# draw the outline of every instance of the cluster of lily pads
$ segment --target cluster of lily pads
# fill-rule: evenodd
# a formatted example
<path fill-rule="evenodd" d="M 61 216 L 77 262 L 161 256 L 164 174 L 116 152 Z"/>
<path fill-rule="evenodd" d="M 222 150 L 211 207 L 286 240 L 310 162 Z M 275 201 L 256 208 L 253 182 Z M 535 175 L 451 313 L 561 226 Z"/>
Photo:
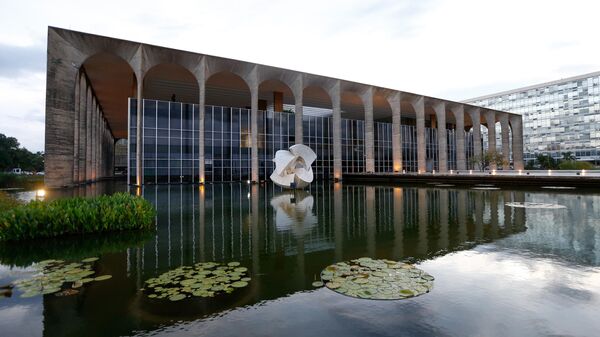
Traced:
<path fill-rule="evenodd" d="M 230 262 L 226 264 L 222 264 L 214 262 L 204 262 L 189 266 L 183 266 L 166 272 L 155 278 L 147 279 L 145 289 L 149 298 L 158 299 L 167 299 L 171 301 L 179 301 L 191 296 L 207 298 L 216 296 L 223 293 L 232 293 L 235 289 L 247 287 L 251 279 L 247 276 L 248 268 L 240 266 L 240 262 Z"/>
<path fill-rule="evenodd" d="M 485 186 L 478 186 L 471 188 L 474 190 L 500 190 L 500 188 L 499 187 Z"/>
<path fill-rule="evenodd" d="M 410 264 L 383 259 L 379 260 L 363 257 L 346 262 L 340 262 L 327 266 L 321 273 L 321 280 L 313 283 L 315 287 L 325 286 L 334 291 L 348 296 L 367 299 L 375 299 L 390 300 L 403 299 L 420 295 L 429 292 L 433 287 L 434 277 Z"/>
<path fill-rule="evenodd" d="M 505 204 L 506 206 L 520 208 L 525 208 L 546 209 L 563 209 L 567 208 L 566 206 L 558 204 L 545 203 L 529 202 L 511 202 Z"/>
<path fill-rule="evenodd" d="M 576 187 L 564 186 L 543 186 L 540 188 L 545 189 L 563 190 L 571 190 L 576 189 Z"/>
<path fill-rule="evenodd" d="M 103 275 L 94 277 L 93 263 L 99 259 L 96 257 L 83 259 L 81 262 L 74 262 L 70 263 L 62 260 L 44 260 L 34 265 L 36 272 L 33 277 L 15 281 L 14 285 L 18 290 L 22 291 L 21 297 L 26 298 L 39 295 L 54 294 L 57 296 L 65 296 L 77 294 L 82 286 L 87 283 L 106 280 L 111 278 L 111 275 Z M 64 285 L 71 287 L 63 289 Z"/>

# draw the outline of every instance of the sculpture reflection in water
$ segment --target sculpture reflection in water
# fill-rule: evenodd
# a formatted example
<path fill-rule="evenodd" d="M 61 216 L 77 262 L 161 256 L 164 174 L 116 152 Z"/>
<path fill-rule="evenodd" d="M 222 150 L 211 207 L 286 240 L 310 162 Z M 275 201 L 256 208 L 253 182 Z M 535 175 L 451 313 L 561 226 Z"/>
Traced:
<path fill-rule="evenodd" d="M 313 228 L 317 225 L 317 218 L 313 212 L 314 197 L 305 191 L 297 190 L 284 192 L 272 198 L 270 203 L 275 211 L 275 224 L 278 231 L 284 231 L 291 230 L 296 237 L 304 236 Z"/>

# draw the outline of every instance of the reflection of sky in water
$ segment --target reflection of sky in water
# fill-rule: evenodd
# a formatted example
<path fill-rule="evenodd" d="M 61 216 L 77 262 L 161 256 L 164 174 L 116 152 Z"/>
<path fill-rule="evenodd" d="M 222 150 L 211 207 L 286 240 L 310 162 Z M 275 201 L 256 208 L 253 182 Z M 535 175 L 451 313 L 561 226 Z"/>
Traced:
<path fill-rule="evenodd" d="M 577 336 L 596 336 L 600 328 L 598 317 L 600 302 L 600 273 L 598 269 L 586 269 L 574 268 L 551 259 L 527 256 L 500 249 L 494 244 L 488 244 L 469 251 L 457 252 L 422 263 L 419 267 L 436 276 L 435 287 L 431 294 L 403 301 L 372 301 L 352 299 L 322 288 L 311 292 L 298 293 L 291 296 L 232 311 L 221 317 L 180 324 L 161 330 L 161 335 L 176 336 L 192 333 L 204 336 L 237 336 L 240 331 L 252 331 L 252 335 L 325 336 L 329 335 L 344 336 L 391 335 L 416 336 L 530 336 L 569 335 L 575 331 Z M 270 323 L 265 324 L 264 317 L 268 317 Z"/>
<path fill-rule="evenodd" d="M 210 184 L 201 188 L 189 186 L 147 186 L 143 195 L 158 207 L 157 232 L 141 246 L 104 253 L 98 265 L 114 276 L 112 280 L 92 285 L 82 296 L 67 298 L 44 297 L 0 299 L 0 336 L 42 336 L 79 335 L 92 331 L 100 335 L 124 335 L 144 331 L 176 336 L 260 336 L 366 336 L 370 335 L 445 336 L 533 336 L 562 335 L 595 336 L 599 330 L 600 282 L 600 197 L 571 191 L 486 191 L 455 188 L 379 187 L 339 184 L 334 185 L 314 183 L 307 192 L 286 192 L 271 186 L 249 186 L 245 184 Z M 175 267 L 207 260 L 227 261 L 240 260 L 253 274 L 252 287 L 234 304 L 216 308 L 176 304 L 183 309 L 190 307 L 182 317 L 155 314 L 163 305 L 155 307 L 144 305 L 137 295 L 145 280 Z M 433 293 L 413 299 L 387 302 L 352 299 L 325 289 L 314 290 L 310 285 L 323 267 L 337 261 L 366 256 L 395 259 L 416 258 L 424 270 L 436 277 Z M 506 202 L 526 202 L 565 204 L 568 209 L 550 210 L 506 207 Z M 0 265 L 0 283 L 16 278 L 25 270 Z M 107 191 L 102 185 L 89 185 L 73 194 L 86 195 Z M 27 261 L 26 256 L 15 255 L 14 260 Z M 33 323 L 22 330 L 25 318 Z"/>

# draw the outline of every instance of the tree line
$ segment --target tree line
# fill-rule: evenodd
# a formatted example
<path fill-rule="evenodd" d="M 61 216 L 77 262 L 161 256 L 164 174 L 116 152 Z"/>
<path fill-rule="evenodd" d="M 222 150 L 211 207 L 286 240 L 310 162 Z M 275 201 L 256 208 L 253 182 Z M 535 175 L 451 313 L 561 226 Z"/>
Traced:
<path fill-rule="evenodd" d="M 21 146 L 17 139 L 13 137 L 8 137 L 0 132 L 0 172 L 10 171 L 14 168 L 20 168 L 24 171 L 39 172 L 44 171 L 44 153 L 40 151 L 33 153 Z"/>

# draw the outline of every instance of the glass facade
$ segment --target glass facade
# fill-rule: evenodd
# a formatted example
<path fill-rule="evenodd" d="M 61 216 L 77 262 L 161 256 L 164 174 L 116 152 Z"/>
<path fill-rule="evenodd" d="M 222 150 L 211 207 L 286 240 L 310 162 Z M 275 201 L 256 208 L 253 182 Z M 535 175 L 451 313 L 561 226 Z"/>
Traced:
<path fill-rule="evenodd" d="M 518 90 L 488 96 L 478 99 L 470 100 L 469 103 L 477 105 L 519 114 L 523 115 L 524 156 L 526 161 L 534 158 L 536 153 L 548 153 L 556 157 L 561 157 L 564 152 L 570 151 L 580 160 L 600 160 L 600 73 L 594 73 L 564 80 L 547 83 Z"/>
<path fill-rule="evenodd" d="M 198 149 L 199 137 L 204 137 L 205 164 L 205 182 L 247 181 L 251 179 L 251 130 L 249 109 L 205 105 L 204 135 L 199 135 L 199 105 L 145 99 L 142 106 L 144 183 L 200 183 L 198 172 L 199 162 Z M 295 143 L 295 114 L 287 112 L 268 111 L 258 111 L 258 145 L 259 179 L 267 180 L 275 168 L 273 160 L 276 151 L 289 148 Z M 331 117 L 303 115 L 303 143 L 313 149 L 318 157 L 312 166 L 316 179 L 330 179 L 333 175 L 333 126 Z M 342 173 L 365 173 L 364 120 L 341 119 Z M 374 155 L 376 172 L 393 172 L 392 143 L 392 123 L 374 122 Z M 403 169 L 409 172 L 417 172 L 417 152 L 416 129 L 415 125 L 402 125 Z M 136 184 L 136 99 L 129 99 L 129 182 Z M 437 129 L 426 128 L 426 149 L 428 170 L 438 170 Z M 455 131 L 448 129 L 448 169 L 456 169 Z M 467 149 L 467 156 L 472 153 L 472 149 Z"/>

